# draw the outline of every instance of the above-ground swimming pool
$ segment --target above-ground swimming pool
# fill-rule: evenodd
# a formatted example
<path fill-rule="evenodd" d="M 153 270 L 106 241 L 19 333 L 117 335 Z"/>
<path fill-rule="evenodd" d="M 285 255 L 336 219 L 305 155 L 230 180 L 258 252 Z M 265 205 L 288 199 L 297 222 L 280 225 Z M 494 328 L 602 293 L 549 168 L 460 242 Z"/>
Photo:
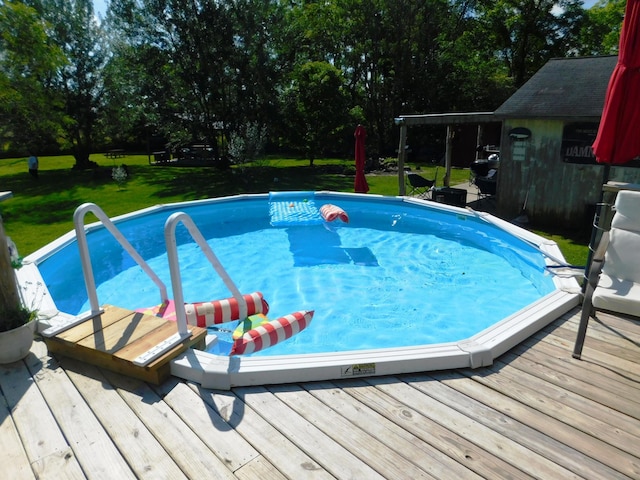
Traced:
<path fill-rule="evenodd" d="M 241 293 L 261 291 L 270 306 L 269 319 L 300 310 L 314 310 L 314 319 L 304 331 L 283 342 L 249 356 L 228 356 L 234 323 L 211 328 L 207 351 L 190 351 L 172 362 L 172 373 L 216 389 L 240 385 L 291 382 L 489 365 L 492 360 L 579 303 L 579 286 L 572 277 L 564 278 L 552 272 L 563 259 L 556 244 L 486 214 L 410 198 L 321 192 L 288 192 L 223 198 L 154 207 L 114 219 L 115 225 L 166 285 L 171 285 L 163 227 L 170 214 L 184 212 L 191 217 Z M 51 317 L 43 325 L 55 324 L 58 317 L 76 316 L 89 309 L 75 235 L 71 233 L 28 257 L 20 277 L 42 304 L 42 313 Z M 105 228 L 95 223 L 86 230 L 100 304 L 110 304 L 133 310 L 160 303 L 158 288 Z M 176 228 L 184 302 L 208 301 L 230 297 L 229 290 L 184 227 Z M 336 204 L 349 214 L 349 222 L 325 221 L 317 212 L 323 204 Z"/>

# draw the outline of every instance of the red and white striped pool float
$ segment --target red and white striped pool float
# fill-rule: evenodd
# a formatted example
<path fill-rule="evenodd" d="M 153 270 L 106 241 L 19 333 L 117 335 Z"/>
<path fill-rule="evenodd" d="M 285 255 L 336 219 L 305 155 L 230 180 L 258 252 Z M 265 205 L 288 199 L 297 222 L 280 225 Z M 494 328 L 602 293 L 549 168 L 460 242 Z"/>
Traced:
<path fill-rule="evenodd" d="M 341 220 L 346 223 L 349 223 L 349 218 L 346 212 L 341 208 L 335 205 L 331 204 L 325 204 L 320 208 L 320 212 L 325 221 L 331 222 L 339 218 Z"/>
<path fill-rule="evenodd" d="M 236 299 L 232 297 L 225 299 L 207 302 L 191 303 L 185 303 L 185 310 L 187 323 L 195 326 L 204 327 L 211 325 L 218 324 L 240 319 L 239 305 Z M 264 299 L 262 293 L 258 292 L 252 292 L 254 293 L 242 295 L 247 304 L 247 316 L 259 313 L 267 314 L 269 309 L 268 303 Z"/>
<path fill-rule="evenodd" d="M 241 337 L 234 341 L 229 355 L 237 355 L 254 353 L 265 348 L 272 346 L 289 338 L 301 331 L 309 325 L 313 317 L 314 311 L 299 311 L 271 321 L 248 331 Z"/>

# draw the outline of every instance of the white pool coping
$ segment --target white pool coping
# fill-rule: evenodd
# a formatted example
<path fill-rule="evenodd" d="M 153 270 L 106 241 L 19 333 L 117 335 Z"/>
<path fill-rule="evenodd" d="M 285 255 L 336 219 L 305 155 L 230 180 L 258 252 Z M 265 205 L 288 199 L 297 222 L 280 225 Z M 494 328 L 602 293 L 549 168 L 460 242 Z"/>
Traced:
<path fill-rule="evenodd" d="M 201 384 L 203 388 L 228 389 L 237 386 L 243 386 L 333 380 L 344 378 L 387 375 L 462 368 L 477 368 L 491 365 L 495 359 L 579 304 L 581 296 L 580 286 L 573 276 L 555 275 L 553 279 L 556 290 L 470 338 L 456 342 L 408 347 L 350 351 L 335 353 L 249 357 L 217 355 L 192 349 L 171 361 L 171 374 Z M 73 230 L 25 258 L 23 267 L 16 271 L 26 305 L 39 309 L 38 332 L 77 317 L 58 310 L 36 265 L 76 239 Z M 547 265 L 556 265 L 564 259 L 556 243 L 488 214 L 410 197 L 385 197 L 374 195 L 328 192 L 316 193 L 338 197 L 387 198 L 391 201 L 414 203 L 471 216 L 477 216 L 530 243 L 544 255 Z M 114 218 L 114 223 L 138 216 L 175 207 L 234 200 L 246 197 L 255 198 L 268 197 L 268 194 L 256 194 L 160 205 Z M 97 222 L 86 227 L 89 230 L 101 227 Z"/>

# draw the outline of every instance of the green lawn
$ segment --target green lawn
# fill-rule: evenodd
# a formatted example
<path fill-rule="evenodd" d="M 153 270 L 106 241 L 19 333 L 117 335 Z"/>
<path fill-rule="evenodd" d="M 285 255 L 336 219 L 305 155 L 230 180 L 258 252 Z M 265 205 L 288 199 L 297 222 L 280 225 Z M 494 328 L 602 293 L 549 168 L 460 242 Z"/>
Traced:
<path fill-rule="evenodd" d="M 111 217 L 153 205 L 246 193 L 259 193 L 282 190 L 314 190 L 353 191 L 353 176 L 344 174 L 353 170 L 353 160 L 328 159 L 316 160 L 312 168 L 306 159 L 279 158 L 262 160 L 254 165 L 222 171 L 211 167 L 170 167 L 149 165 L 147 155 L 130 155 L 114 161 L 96 153 L 90 158 L 102 168 L 86 171 L 75 171 L 71 169 L 74 162 L 71 156 L 40 157 L 40 174 L 37 180 L 30 177 L 27 171 L 26 158 L 0 160 L 0 191 L 11 190 L 15 198 L 4 201 L 0 206 L 6 232 L 16 243 L 21 255 L 27 255 L 73 229 L 72 214 L 81 203 L 95 202 Z M 587 250 L 584 242 L 573 240 L 553 232 L 535 232 L 557 241 L 568 263 L 584 266 Z M 368 175 L 367 179 L 371 193 L 385 195 L 398 195 L 398 180 L 396 175 Z M 123 185 L 119 186 L 112 177 L 112 167 L 123 163 L 127 165 L 129 176 Z M 463 183 L 468 180 L 469 171 L 465 169 L 453 169 L 451 175 L 450 185 Z M 435 167 L 420 166 L 418 173 L 429 178 L 435 177 Z M 444 172 L 441 167 L 438 176 L 440 186 Z M 95 221 L 91 214 L 86 221 Z M 419 168 L 414 165 L 410 165 L 414 171 Z"/>

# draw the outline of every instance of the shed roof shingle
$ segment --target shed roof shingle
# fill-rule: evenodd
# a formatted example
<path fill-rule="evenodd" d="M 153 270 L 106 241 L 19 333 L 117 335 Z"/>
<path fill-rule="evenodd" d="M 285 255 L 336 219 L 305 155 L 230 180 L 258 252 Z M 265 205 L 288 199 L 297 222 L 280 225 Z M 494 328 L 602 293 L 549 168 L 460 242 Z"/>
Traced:
<path fill-rule="evenodd" d="M 503 118 L 513 118 L 592 117 L 596 120 L 601 117 L 606 90 L 612 73 L 617 62 L 618 56 L 600 56 L 598 57 L 578 57 L 553 59 L 548 62 L 516 92 L 495 111 L 496 115 Z"/>

